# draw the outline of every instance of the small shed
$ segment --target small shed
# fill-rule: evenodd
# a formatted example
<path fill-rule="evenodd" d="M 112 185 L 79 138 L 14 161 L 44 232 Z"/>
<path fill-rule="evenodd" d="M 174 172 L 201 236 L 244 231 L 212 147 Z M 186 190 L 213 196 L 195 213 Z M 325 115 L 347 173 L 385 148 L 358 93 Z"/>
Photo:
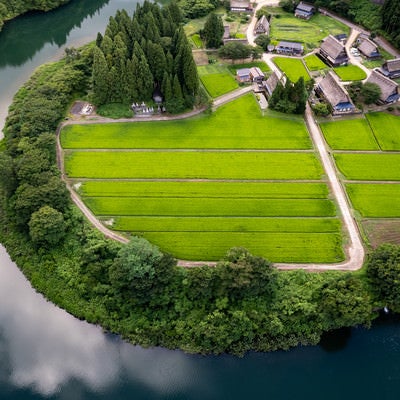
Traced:
<path fill-rule="evenodd" d="M 306 3 L 300 2 L 297 6 L 295 10 L 295 16 L 299 18 L 308 20 L 309 19 L 314 15 L 315 11 L 315 7 L 312 5 Z"/>
<path fill-rule="evenodd" d="M 293 42 L 282 41 L 278 43 L 278 44 L 275 48 L 275 49 L 278 54 L 293 55 L 299 55 L 299 56 L 303 54 L 303 47 L 301 43 Z"/>
<path fill-rule="evenodd" d="M 241 68 L 243 69 L 238 69 L 236 72 L 236 79 L 240 82 L 250 82 L 251 78 L 250 77 L 250 69 L 248 68 Z"/>
<path fill-rule="evenodd" d="M 365 56 L 366 58 L 370 60 L 377 59 L 381 58 L 381 54 L 379 52 L 377 45 L 372 41 L 368 39 L 364 39 L 358 47 L 359 52 Z"/>
<path fill-rule="evenodd" d="M 250 76 L 250 79 L 254 82 L 261 82 L 265 79 L 265 75 L 264 74 L 259 67 L 251 67 L 249 72 Z"/>
<path fill-rule="evenodd" d="M 394 81 L 386 77 L 378 72 L 374 70 L 369 77 L 366 82 L 375 84 L 379 86 L 381 90 L 381 95 L 378 103 L 384 104 L 388 104 L 393 103 L 398 101 L 400 97 L 399 90 L 399 85 Z"/>

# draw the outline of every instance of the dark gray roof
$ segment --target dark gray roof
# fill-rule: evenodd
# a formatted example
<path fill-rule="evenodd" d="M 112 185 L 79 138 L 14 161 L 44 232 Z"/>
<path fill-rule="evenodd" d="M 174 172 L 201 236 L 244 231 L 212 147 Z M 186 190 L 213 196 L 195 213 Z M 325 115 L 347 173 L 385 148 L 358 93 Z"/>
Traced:
<path fill-rule="evenodd" d="M 275 89 L 279 82 L 279 79 L 276 73 L 274 72 L 273 72 L 266 81 L 265 84 L 265 86 L 269 95 L 273 94 L 272 93 Z"/>
<path fill-rule="evenodd" d="M 381 91 L 381 94 L 380 99 L 385 102 L 387 98 L 393 94 L 398 92 L 398 84 L 392 80 L 388 78 L 374 70 L 371 74 L 367 80 L 367 82 L 376 84 L 380 87 Z"/>
<path fill-rule="evenodd" d="M 329 71 L 325 78 L 318 84 L 323 93 L 326 98 L 332 106 L 334 106 L 340 103 L 344 103 L 348 102 L 351 103 L 350 97 L 346 91 L 336 80 L 332 71 Z"/>
<path fill-rule="evenodd" d="M 298 50 L 303 50 L 303 47 L 301 43 L 294 42 L 282 41 L 281 42 L 280 41 L 276 47 L 291 48 Z"/>
<path fill-rule="evenodd" d="M 330 35 L 326 38 L 325 38 L 320 47 L 323 51 L 329 55 L 332 59 L 336 59 L 341 53 L 344 49 L 345 49 L 342 43 L 332 35 Z"/>
<path fill-rule="evenodd" d="M 313 12 L 314 12 L 315 8 L 314 6 L 301 2 L 300 2 L 296 8 L 296 11 L 303 11 L 308 13 Z"/>
<path fill-rule="evenodd" d="M 369 56 L 377 52 L 377 46 L 375 43 L 368 39 L 364 39 L 358 48 L 360 52 L 366 56 Z"/>
<path fill-rule="evenodd" d="M 238 69 L 236 72 L 237 76 L 245 76 L 249 75 L 250 71 L 250 69 L 248 68 L 241 68 L 243 69 Z"/>

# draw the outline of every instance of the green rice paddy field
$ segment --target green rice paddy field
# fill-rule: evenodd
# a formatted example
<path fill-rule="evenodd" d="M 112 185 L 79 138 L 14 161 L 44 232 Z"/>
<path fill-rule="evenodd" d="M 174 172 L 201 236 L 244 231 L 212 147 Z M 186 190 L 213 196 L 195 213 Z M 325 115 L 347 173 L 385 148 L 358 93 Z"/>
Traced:
<path fill-rule="evenodd" d="M 319 57 L 314 54 L 312 54 L 305 57 L 304 56 L 304 61 L 307 67 L 310 71 L 317 71 L 325 69 L 329 68 L 328 67 Z"/>
<path fill-rule="evenodd" d="M 284 57 L 274 57 L 273 62 L 278 66 L 280 70 L 284 72 L 289 79 L 293 82 L 295 82 L 301 77 L 303 77 L 305 81 L 311 80 L 310 76 L 301 59 L 288 58 Z"/>
<path fill-rule="evenodd" d="M 211 115 L 202 115 L 195 118 L 171 121 L 163 121 L 128 123 L 73 125 L 66 126 L 61 133 L 61 143 L 64 149 L 126 149 L 130 148 L 141 149 L 281 149 L 311 149 L 312 145 L 304 123 L 301 119 L 287 119 L 262 116 L 252 94 L 240 98 L 221 107 Z"/>
<path fill-rule="evenodd" d="M 391 151 L 400 151 L 400 117 L 392 115 L 385 113 L 380 113 L 372 113 L 366 114 L 367 119 L 379 143 L 382 150 Z"/>
<path fill-rule="evenodd" d="M 345 81 L 353 81 L 362 80 L 366 78 L 367 76 L 364 70 L 355 65 L 348 65 L 346 66 L 345 66 L 334 68 L 335 73 L 339 76 L 340 80 Z"/>
<path fill-rule="evenodd" d="M 245 96 L 220 109 L 210 117 L 195 118 L 182 124 L 178 121 L 130 124 L 88 125 L 68 127 L 62 134 L 63 144 L 70 148 L 65 151 L 66 171 L 85 202 L 100 219 L 112 222 L 113 229 L 143 236 L 177 258 L 193 260 L 219 260 L 230 247 L 241 246 L 274 262 L 338 262 L 344 259 L 341 224 L 327 186 L 323 179 L 323 170 L 311 146 L 303 124 L 299 121 L 267 117 L 260 118 L 253 107 L 256 102 L 252 96 Z M 268 151 L 269 140 L 263 130 L 274 132 L 281 142 L 294 147 L 285 151 Z M 259 118 L 262 129 L 252 132 L 236 129 L 239 124 L 253 126 Z M 260 148 L 252 151 L 242 151 L 252 144 L 253 138 Z M 230 136 L 223 131 L 222 146 L 219 142 L 220 129 L 231 129 Z M 183 146 L 185 136 L 193 135 Z M 263 138 L 257 143 L 257 134 Z M 225 150 L 213 149 L 218 145 Z"/>
<path fill-rule="evenodd" d="M 231 91 L 239 87 L 238 83 L 233 75 L 229 71 L 227 67 L 223 65 L 211 64 L 213 65 L 199 66 L 198 68 L 198 72 L 201 80 L 204 86 L 211 97 L 215 98 Z"/>

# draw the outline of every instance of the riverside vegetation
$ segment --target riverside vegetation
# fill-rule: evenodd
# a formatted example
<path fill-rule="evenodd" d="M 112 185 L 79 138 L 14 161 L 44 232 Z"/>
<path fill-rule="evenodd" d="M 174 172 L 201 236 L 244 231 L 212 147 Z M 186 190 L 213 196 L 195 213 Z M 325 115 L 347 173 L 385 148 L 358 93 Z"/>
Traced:
<path fill-rule="evenodd" d="M 229 352 L 240 354 L 250 350 L 267 351 L 287 348 L 300 344 L 316 344 L 324 331 L 359 324 L 369 325 L 376 314 L 374 310 L 385 305 L 400 312 L 400 296 L 397 283 L 400 277 L 400 248 L 392 246 L 382 246 L 371 255 L 364 270 L 354 274 L 334 272 L 312 274 L 301 271 L 279 272 L 267 261 L 239 248 L 231 249 L 215 268 L 203 267 L 190 269 L 178 268 L 174 259 L 143 239 L 133 238 L 127 246 L 106 239 L 90 226 L 71 202 L 56 165 L 55 131 L 73 97 L 84 94 L 90 89 L 91 67 L 93 60 L 93 45 L 74 52 L 74 57 L 41 67 L 16 94 L 6 122 L 4 145 L 0 154 L 1 183 L 0 236 L 9 253 L 35 287 L 49 299 L 80 318 L 102 325 L 105 329 L 119 333 L 132 342 L 147 346 L 156 345 L 183 349 L 190 352 L 213 353 Z"/>

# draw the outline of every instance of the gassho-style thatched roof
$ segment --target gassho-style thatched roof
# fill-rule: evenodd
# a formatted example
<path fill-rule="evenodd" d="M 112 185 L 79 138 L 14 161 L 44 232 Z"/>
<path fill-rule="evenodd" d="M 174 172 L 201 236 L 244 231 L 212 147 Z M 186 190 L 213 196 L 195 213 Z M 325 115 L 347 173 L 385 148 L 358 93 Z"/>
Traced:
<path fill-rule="evenodd" d="M 320 47 L 320 49 L 324 51 L 327 55 L 333 59 L 336 59 L 345 49 L 343 44 L 337 39 L 332 35 L 329 35 L 329 36 L 325 38 Z"/>
<path fill-rule="evenodd" d="M 392 95 L 397 93 L 398 91 L 398 84 L 392 80 L 386 77 L 374 70 L 369 77 L 366 82 L 371 83 L 373 83 L 379 86 L 381 90 L 381 94 L 380 99 L 384 102 Z"/>
<path fill-rule="evenodd" d="M 390 60 L 387 60 L 385 64 L 386 68 L 389 72 L 399 71 L 400 69 L 400 58 L 396 59 Z"/>
<path fill-rule="evenodd" d="M 337 104 L 344 103 L 351 103 L 350 97 L 343 87 L 337 82 L 332 71 L 329 71 L 325 78 L 320 81 L 319 86 L 323 93 L 325 97 L 329 102 L 332 106 L 336 106 Z"/>
<path fill-rule="evenodd" d="M 272 95 L 273 92 L 277 86 L 279 82 L 279 79 L 276 73 L 274 72 L 273 72 L 266 81 L 264 85 L 269 95 Z"/>
<path fill-rule="evenodd" d="M 369 56 L 377 53 L 377 46 L 375 43 L 368 39 L 364 39 L 358 48 L 359 51 L 366 56 Z"/>
<path fill-rule="evenodd" d="M 266 16 L 264 15 L 262 15 L 262 16 L 257 22 L 255 26 L 255 31 L 259 31 L 261 27 L 262 29 L 264 32 L 269 32 L 270 26 L 269 22 Z"/>

